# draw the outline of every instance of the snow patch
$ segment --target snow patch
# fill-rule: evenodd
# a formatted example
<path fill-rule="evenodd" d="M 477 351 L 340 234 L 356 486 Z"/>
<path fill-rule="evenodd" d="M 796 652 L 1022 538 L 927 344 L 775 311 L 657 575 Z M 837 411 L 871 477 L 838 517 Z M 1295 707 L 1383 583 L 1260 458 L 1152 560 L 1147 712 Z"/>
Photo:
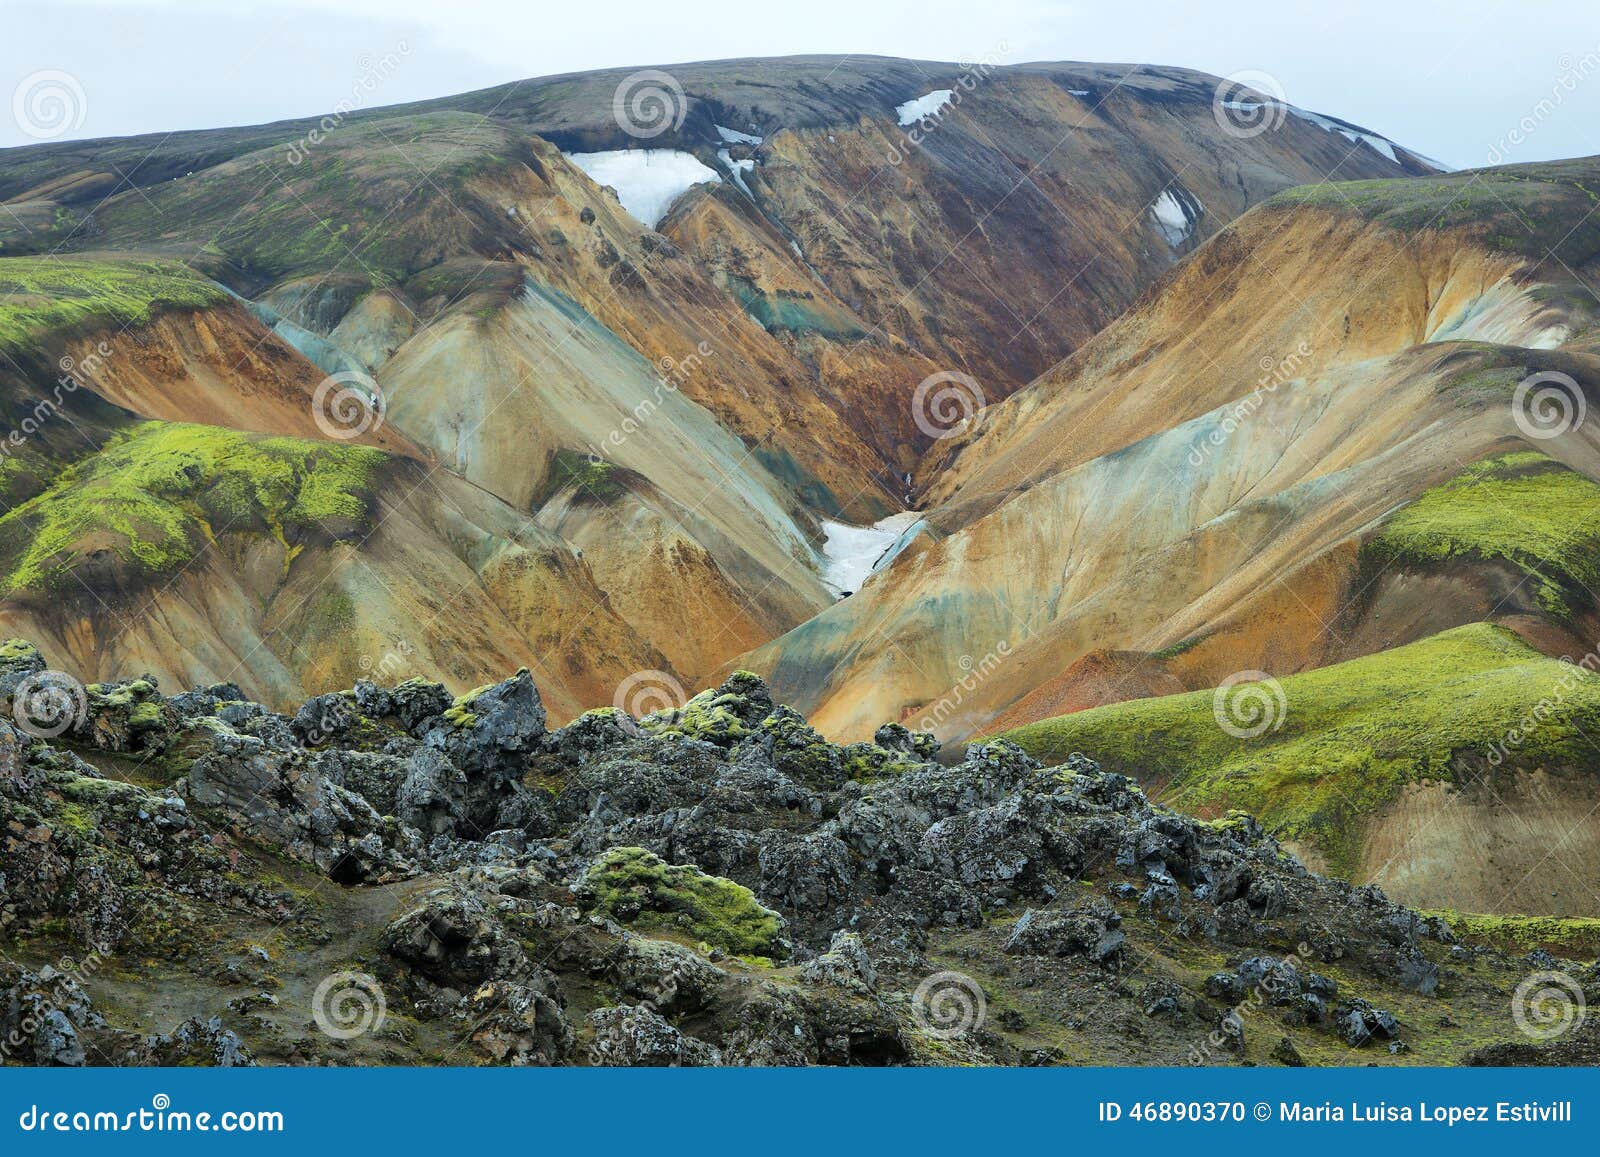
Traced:
<path fill-rule="evenodd" d="M 1353 143 L 1358 143 L 1363 141 L 1392 162 L 1400 163 L 1394 149 L 1393 143 L 1379 135 L 1358 130 L 1318 114 L 1289 105 L 1289 111 L 1299 118 L 1326 130 L 1338 132 Z"/>
<path fill-rule="evenodd" d="M 903 127 L 911 126 L 926 118 L 934 115 L 950 102 L 953 96 L 953 89 L 940 89 L 897 106 L 898 124 Z"/>
<path fill-rule="evenodd" d="M 741 143 L 753 145 L 758 145 L 762 143 L 763 137 L 742 132 L 717 124 L 713 126 L 725 144 L 734 144 Z"/>
<path fill-rule="evenodd" d="M 729 149 L 718 150 L 717 156 L 722 163 L 728 167 L 738 188 L 754 200 L 753 194 L 745 182 L 744 175 L 753 171 L 756 162 L 752 159 L 736 160 L 732 158 Z"/>
<path fill-rule="evenodd" d="M 1325 130 L 1341 134 L 1353 143 L 1364 142 L 1392 162 L 1400 164 L 1395 144 L 1387 138 L 1380 135 L 1355 128 L 1322 115 L 1290 105 L 1282 105 L 1286 110 L 1298 118 Z M 1255 101 L 1230 100 L 1221 102 L 1224 108 L 1252 112 L 1263 107 L 1265 102 Z M 1440 171 L 1451 171 L 1449 167 L 1408 150 L 1410 155 Z"/>
<path fill-rule="evenodd" d="M 838 597 L 856 592 L 874 574 L 886 567 L 927 525 L 921 514 L 913 511 L 892 515 L 870 526 L 861 527 L 825 520 L 822 524 L 826 536 L 822 553 L 824 584 Z"/>
<path fill-rule="evenodd" d="M 1188 206 L 1169 189 L 1163 191 L 1149 210 L 1154 223 L 1168 243 L 1175 248 L 1187 240 L 1192 233 L 1194 225 Z"/>
<path fill-rule="evenodd" d="M 657 150 L 618 150 L 564 155 L 599 184 L 612 186 L 625 210 L 648 227 L 655 228 L 676 199 L 697 183 L 721 181 L 719 174 L 691 154 L 678 150 L 661 149 Z"/>

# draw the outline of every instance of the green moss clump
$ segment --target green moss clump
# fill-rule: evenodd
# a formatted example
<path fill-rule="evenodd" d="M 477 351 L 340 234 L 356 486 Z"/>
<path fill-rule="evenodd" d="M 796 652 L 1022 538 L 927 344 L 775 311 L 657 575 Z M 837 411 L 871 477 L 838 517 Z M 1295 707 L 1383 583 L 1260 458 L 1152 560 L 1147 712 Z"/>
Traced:
<path fill-rule="evenodd" d="M 135 706 L 128 716 L 128 726 L 134 731 L 155 729 L 161 726 L 163 722 L 162 704 L 155 700 L 148 700 Z"/>
<path fill-rule="evenodd" d="M 606 852 L 585 873 L 581 890 L 591 908 L 638 927 L 677 931 L 740 956 L 782 956 L 786 949 L 779 936 L 783 924 L 778 914 L 760 904 L 749 889 L 733 881 L 703 873 L 691 865 L 670 865 L 652 853 L 637 847 L 621 847 Z"/>
<path fill-rule="evenodd" d="M 219 427 L 146 421 L 107 443 L 97 454 L 64 470 L 47 490 L 0 517 L 0 595 L 49 592 L 74 586 L 68 575 L 88 557 L 113 552 L 118 568 L 131 578 L 147 580 L 179 571 L 209 543 L 229 534 L 272 535 L 289 547 L 311 538 L 347 538 L 366 529 L 374 503 L 376 474 L 388 456 L 372 448 L 252 435 Z"/>
<path fill-rule="evenodd" d="M 640 726 L 657 736 L 679 735 L 729 746 L 752 734 L 754 728 L 747 721 L 747 701 L 741 696 L 722 693 L 718 690 L 709 690 L 695 695 L 681 708 L 655 712 L 640 720 Z"/>
<path fill-rule="evenodd" d="M 920 764 L 902 753 L 889 750 L 868 742 L 855 742 L 842 747 L 842 769 L 846 779 L 866 783 L 870 783 L 894 777 L 919 768 Z"/>
<path fill-rule="evenodd" d="M 473 708 L 479 696 L 491 689 L 495 684 L 486 684 L 457 697 L 444 713 L 444 719 L 453 727 L 464 730 L 473 727 L 477 723 L 478 717 Z"/>
<path fill-rule="evenodd" d="M 80 835 L 91 835 L 97 826 L 93 813 L 80 804 L 74 803 L 63 803 L 58 814 L 61 824 L 70 830 Z"/>
<path fill-rule="evenodd" d="M 1534 451 L 1503 455 L 1477 463 L 1453 479 L 1430 490 L 1392 516 L 1364 549 L 1365 560 L 1381 568 L 1392 564 L 1435 567 L 1458 561 L 1505 561 L 1525 573 L 1541 609 L 1565 622 L 1594 603 L 1589 591 L 1600 589 L 1600 485 Z"/>
<path fill-rule="evenodd" d="M 138 679 L 119 684 L 90 683 L 85 689 L 92 706 L 108 708 L 130 707 L 154 693 L 155 688 L 148 680 Z"/>
<path fill-rule="evenodd" d="M 30 662 L 40 657 L 40 652 L 34 644 L 18 638 L 9 638 L 0 643 L 0 665 L 8 665 Z"/>
<path fill-rule="evenodd" d="M 545 486 L 537 504 L 547 502 L 557 494 L 570 488 L 575 491 L 574 500 L 609 505 L 622 497 L 627 492 L 623 480 L 627 473 L 606 459 L 567 450 L 559 450 L 554 454 Z"/>
<path fill-rule="evenodd" d="M 153 261 L 116 261 L 50 257 L 0 257 L 0 352 L 23 352 L 46 333 L 82 331 L 103 326 L 142 325 L 163 309 L 201 308 L 225 301 L 227 294 L 178 263 Z"/>
<path fill-rule="evenodd" d="M 1426 913 L 1446 921 L 1459 938 L 1482 943 L 1505 950 L 1524 952 L 1540 949 L 1572 959 L 1593 959 L 1600 951 L 1600 919 L 1589 917 L 1564 917 L 1466 914 L 1453 910 L 1437 910 Z"/>
<path fill-rule="evenodd" d="M 1474 623 L 1395 649 L 1283 679 L 1281 705 L 1269 704 L 1277 725 L 1251 738 L 1240 738 L 1221 727 L 1212 690 L 1117 703 L 1031 724 L 1004 734 L 1037 759 L 1057 763 L 1075 751 L 1087 752 L 1111 770 L 1163 780 L 1163 802 L 1201 815 L 1239 808 L 1258 816 L 1269 831 L 1316 845 L 1335 872 L 1349 873 L 1359 852 L 1363 821 L 1412 783 L 1474 774 L 1489 763 L 1514 767 L 1592 767 L 1593 747 L 1585 737 L 1600 728 L 1600 679 L 1582 668 L 1541 655 L 1508 629 Z"/>

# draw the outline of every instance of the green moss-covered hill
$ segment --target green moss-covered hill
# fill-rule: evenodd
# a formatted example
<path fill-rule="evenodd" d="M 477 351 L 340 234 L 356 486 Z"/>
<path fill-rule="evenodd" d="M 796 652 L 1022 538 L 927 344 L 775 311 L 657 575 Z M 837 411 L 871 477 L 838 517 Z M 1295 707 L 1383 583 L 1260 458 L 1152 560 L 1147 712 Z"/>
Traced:
<path fill-rule="evenodd" d="M 0 590 L 4 597 L 38 597 L 78 588 L 73 576 L 93 587 L 98 580 L 133 585 L 177 572 L 209 545 L 228 535 L 270 535 L 284 543 L 287 563 L 308 540 L 347 537 L 366 526 L 374 500 L 375 475 L 388 456 L 370 448 L 248 434 L 212 426 L 148 422 L 116 436 L 96 454 L 65 469 L 47 490 L 0 516 Z"/>
<path fill-rule="evenodd" d="M 1593 157 L 1420 177 L 1310 184 L 1279 192 L 1266 202 L 1271 207 L 1313 206 L 1343 212 L 1352 212 L 1404 232 L 1459 229 L 1473 233 L 1494 248 L 1517 253 L 1540 263 L 1552 255 L 1575 270 L 1600 255 L 1600 175 Z"/>
<path fill-rule="evenodd" d="M 1396 513 L 1364 547 L 1365 559 L 1382 570 L 1392 566 L 1432 568 L 1460 563 L 1505 562 L 1521 571 L 1541 608 L 1557 620 L 1568 621 L 1594 605 L 1592 591 L 1600 590 L 1600 485 L 1537 452 L 1521 452 L 1478 462 L 1450 481 L 1428 491 Z"/>
<path fill-rule="evenodd" d="M 1543 656 L 1509 629 L 1474 623 L 1392 650 L 1281 679 L 1281 696 L 1267 684 L 1235 685 L 1226 695 L 1207 691 L 1128 701 L 1030 724 L 1004 734 L 1037 758 L 1055 762 L 1078 750 L 1116 770 L 1142 768 L 1171 806 L 1208 815 L 1235 808 L 1253 811 L 1276 833 L 1318 847 L 1336 872 L 1349 869 L 1359 844 L 1363 821 L 1412 782 L 1471 778 L 1492 762 L 1519 767 L 1585 767 L 1600 760 L 1586 734 L 1600 734 L 1600 677 L 1578 666 Z M 1218 717 L 1233 721 L 1236 730 L 1254 730 L 1270 719 L 1259 735 L 1242 738 L 1224 729 Z"/>
<path fill-rule="evenodd" d="M 14 356 L 29 351 L 41 336 L 108 326 L 126 327 L 143 324 L 164 309 L 200 308 L 221 303 L 227 295 L 184 266 L 167 261 L 42 257 L 0 257 L 0 353 Z"/>

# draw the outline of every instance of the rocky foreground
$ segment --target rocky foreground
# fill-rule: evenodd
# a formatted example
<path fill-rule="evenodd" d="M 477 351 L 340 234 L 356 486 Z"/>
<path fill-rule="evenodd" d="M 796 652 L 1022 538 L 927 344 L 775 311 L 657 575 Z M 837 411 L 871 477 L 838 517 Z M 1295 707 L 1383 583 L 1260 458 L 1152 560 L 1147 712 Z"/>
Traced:
<path fill-rule="evenodd" d="M 1311 875 L 1245 814 L 1200 821 L 1151 804 L 1136 782 L 1079 755 L 1048 769 L 1006 742 L 973 744 L 955 766 L 941 766 L 932 737 L 888 723 L 870 743 L 833 746 L 744 672 L 674 710 L 638 719 L 598 709 L 553 732 L 528 672 L 458 698 L 420 679 L 319 696 L 285 717 L 222 685 L 164 697 L 152 678 L 82 688 L 51 671 L 30 644 L 0 644 L 0 694 L 11 708 L 0 728 L 0 1047 L 8 1064 L 443 1063 L 584 1064 L 1518 1063 L 1593 1059 L 1579 1007 L 1592 967 L 1460 942 L 1446 922 L 1390 903 L 1380 891 Z"/>

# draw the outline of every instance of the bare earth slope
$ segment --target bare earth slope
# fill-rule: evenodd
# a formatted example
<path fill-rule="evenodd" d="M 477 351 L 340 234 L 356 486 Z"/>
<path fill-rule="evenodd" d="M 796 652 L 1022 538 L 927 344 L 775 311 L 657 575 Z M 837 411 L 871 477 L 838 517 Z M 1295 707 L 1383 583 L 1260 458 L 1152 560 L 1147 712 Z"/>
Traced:
<path fill-rule="evenodd" d="M 638 641 L 554 681 L 592 704 L 625 661 L 695 684 L 748 648 L 802 624 L 827 607 L 819 518 L 865 523 L 899 510 L 933 434 L 915 401 L 920 381 L 959 370 L 996 401 L 1087 339 L 1189 250 L 1251 204 L 1303 181 L 1432 171 L 1406 150 L 1295 114 L 1269 135 L 1235 134 L 1215 112 L 1216 79 L 1180 69 L 1065 64 L 961 68 L 928 62 L 811 57 L 677 66 L 672 123 L 656 136 L 632 135 L 611 101 L 629 71 L 541 79 L 434 102 L 359 112 L 312 136 L 316 121 L 27 148 L 0 153 L 1 255 L 21 282 L 72 253 L 111 264 L 183 263 L 226 289 L 188 307 L 19 321 L 17 389 L 49 392 L 67 350 L 83 392 L 142 417 L 344 441 L 301 405 L 330 373 L 383 401 L 380 415 L 352 400 L 360 440 L 416 460 L 433 486 L 454 474 L 506 503 L 486 546 L 440 541 L 422 523 L 388 526 L 384 505 L 354 561 L 387 575 L 373 550 L 422 552 L 432 565 L 512 547 L 528 521 L 564 540 Z M 216 655 L 275 658 L 237 676 L 264 696 L 315 689 L 378 645 L 328 637 L 339 617 L 299 619 L 294 650 L 230 638 L 207 605 L 236 606 L 236 588 L 258 592 L 250 621 L 278 622 L 258 582 L 209 556 L 156 602 L 107 601 L 100 590 L 57 591 L 53 615 L 77 626 L 68 652 L 93 671 L 131 661 L 187 679 L 217 677 Z M 644 221 L 630 188 L 601 188 L 574 155 L 645 146 L 691 156 L 705 180 Z M 456 630 L 404 641 L 467 683 L 508 661 L 463 614 Z M 372 594 L 357 603 L 391 644 L 413 622 L 407 598 Z M 958 95 L 935 118 L 901 126 L 896 108 L 944 87 Z M 284 561 L 286 586 L 327 582 L 310 550 Z M 565 638 L 559 621 L 519 624 L 512 639 Z M 41 457 L 34 491 L 79 455 Z M 194 635 L 162 655 L 159 639 L 180 625 Z M 555 597 L 525 613 L 563 615 L 567 600 Z M 28 627 L 55 640 L 62 627 Z"/>

